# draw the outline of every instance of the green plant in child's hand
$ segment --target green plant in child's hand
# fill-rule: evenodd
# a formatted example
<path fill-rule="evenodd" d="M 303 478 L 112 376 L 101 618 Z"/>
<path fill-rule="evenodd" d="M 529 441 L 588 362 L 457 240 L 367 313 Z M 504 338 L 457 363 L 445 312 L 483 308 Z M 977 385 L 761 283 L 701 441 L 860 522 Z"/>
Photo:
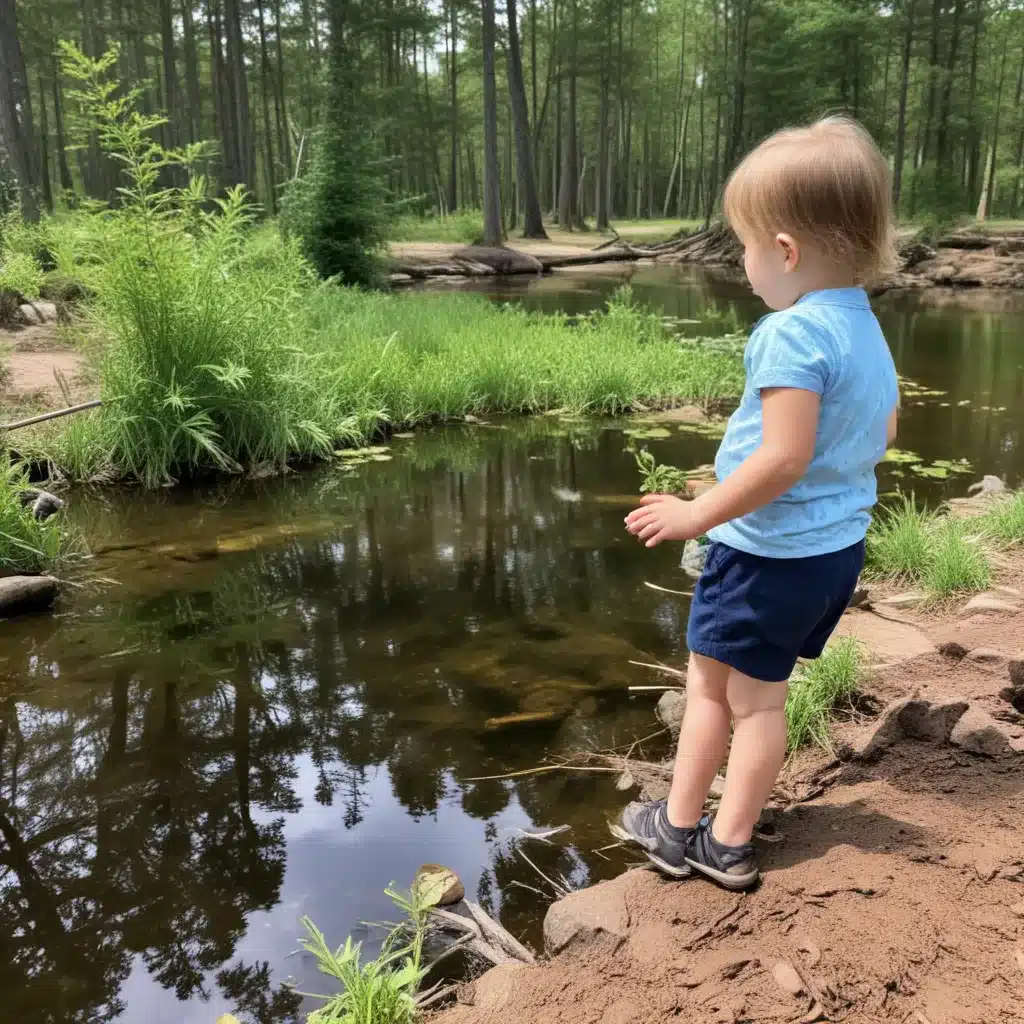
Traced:
<path fill-rule="evenodd" d="M 638 449 L 630 448 L 643 479 L 639 490 L 643 493 L 666 494 L 681 494 L 686 492 L 688 487 L 685 472 L 669 465 L 658 464 L 652 454 L 645 448 Z"/>

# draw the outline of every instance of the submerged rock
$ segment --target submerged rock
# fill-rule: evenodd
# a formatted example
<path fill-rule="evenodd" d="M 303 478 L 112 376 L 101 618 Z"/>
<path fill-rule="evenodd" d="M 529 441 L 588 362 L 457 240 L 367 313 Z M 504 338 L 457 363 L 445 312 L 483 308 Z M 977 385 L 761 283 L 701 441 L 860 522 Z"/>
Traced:
<path fill-rule="evenodd" d="M 0 579 L 0 618 L 8 618 L 18 615 L 48 609 L 53 603 L 59 591 L 59 584 L 56 579 L 46 576 L 14 576 Z"/>
<path fill-rule="evenodd" d="M 692 578 L 699 578 L 703 572 L 707 556 L 709 545 L 701 543 L 695 540 L 690 540 L 685 543 L 680 567 Z"/>

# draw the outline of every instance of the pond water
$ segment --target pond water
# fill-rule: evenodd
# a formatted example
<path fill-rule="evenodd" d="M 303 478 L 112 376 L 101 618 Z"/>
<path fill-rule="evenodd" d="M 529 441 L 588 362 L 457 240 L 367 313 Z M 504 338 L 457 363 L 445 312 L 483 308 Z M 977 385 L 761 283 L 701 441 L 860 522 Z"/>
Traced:
<path fill-rule="evenodd" d="M 683 662 L 687 601 L 643 586 L 689 590 L 672 547 L 644 553 L 621 529 L 638 478 L 621 427 L 541 420 L 448 428 L 391 444 L 391 460 L 293 474 L 284 480 L 234 481 L 206 490 L 77 492 L 68 508 L 95 552 L 90 574 L 115 582 L 75 592 L 54 616 L 4 622 L 0 648 L 0 990 L 11 1021 L 210 1024 L 226 1010 L 260 1023 L 297 1019 L 298 1004 L 281 982 L 324 991 L 308 957 L 295 954 L 302 916 L 309 914 L 333 941 L 378 935 L 360 923 L 394 916 L 382 889 L 394 880 L 406 886 L 419 863 L 440 861 L 458 871 L 468 890 L 517 934 L 537 943 L 549 887 L 519 849 L 546 875 L 576 885 L 620 871 L 630 858 L 609 845 L 606 821 L 624 801 L 610 774 L 553 772 L 487 779 L 533 768 L 560 754 L 613 748 L 655 733 L 654 694 L 627 689 L 653 680 L 635 661 Z M 985 471 L 1018 481 L 1024 474 L 1019 438 L 1024 316 L 1021 305 L 991 295 L 969 307 L 888 296 L 878 307 L 902 372 L 919 384 L 906 409 L 900 443 L 925 461 L 968 458 L 974 475 L 893 478 L 903 465 L 887 466 L 882 485 L 912 487 L 932 500 L 960 492 Z M 494 297 L 579 313 L 600 304 L 628 272 L 637 298 L 684 320 L 711 309 L 717 330 L 749 324 L 761 311 L 739 284 L 668 268 L 639 267 L 504 284 Z M 688 467 L 712 460 L 716 442 L 682 433 L 647 442 L 660 459 Z M 570 825 L 549 843 L 523 839 L 523 830 Z"/>

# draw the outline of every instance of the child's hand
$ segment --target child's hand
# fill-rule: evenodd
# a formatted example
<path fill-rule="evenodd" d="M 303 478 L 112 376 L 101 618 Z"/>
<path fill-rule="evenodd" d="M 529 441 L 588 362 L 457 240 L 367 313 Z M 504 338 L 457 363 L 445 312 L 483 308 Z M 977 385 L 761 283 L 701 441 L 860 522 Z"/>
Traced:
<path fill-rule="evenodd" d="M 704 532 L 704 527 L 699 521 L 692 504 L 673 496 L 651 494 L 641 498 L 641 507 L 630 513 L 625 520 L 627 531 L 645 542 L 645 546 L 650 548 L 666 540 L 687 540 L 696 538 Z"/>

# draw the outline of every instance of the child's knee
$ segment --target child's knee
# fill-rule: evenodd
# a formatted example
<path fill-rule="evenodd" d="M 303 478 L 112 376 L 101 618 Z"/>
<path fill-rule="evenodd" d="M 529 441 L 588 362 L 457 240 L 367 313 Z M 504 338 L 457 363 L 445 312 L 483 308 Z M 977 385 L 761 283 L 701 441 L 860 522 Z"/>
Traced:
<path fill-rule="evenodd" d="M 691 654 L 687 674 L 687 700 L 698 699 L 705 699 L 728 706 L 728 685 L 730 670 L 728 666 L 699 654 Z"/>
<path fill-rule="evenodd" d="M 784 713 L 788 686 L 787 682 L 766 682 L 754 679 L 741 673 L 734 672 L 729 675 L 727 690 L 729 706 L 734 719 L 739 721 L 757 714 Z"/>

